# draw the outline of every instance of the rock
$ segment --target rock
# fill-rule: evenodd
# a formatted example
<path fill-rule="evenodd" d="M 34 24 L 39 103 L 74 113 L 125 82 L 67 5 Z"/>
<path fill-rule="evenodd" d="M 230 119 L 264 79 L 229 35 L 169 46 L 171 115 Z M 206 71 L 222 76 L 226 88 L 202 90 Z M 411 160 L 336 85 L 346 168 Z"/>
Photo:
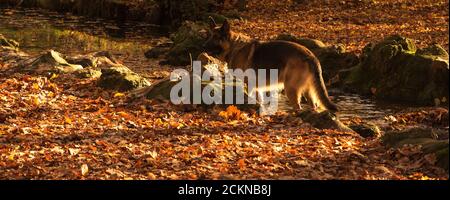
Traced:
<path fill-rule="evenodd" d="M 168 78 L 160 80 L 154 83 L 150 86 L 140 90 L 134 91 L 129 95 L 133 99 L 144 97 L 148 99 L 164 101 L 168 102 L 171 101 L 170 93 L 171 93 L 173 87 L 181 82 L 177 80 L 172 81 Z M 239 109 L 246 110 L 250 109 L 255 110 L 259 110 L 259 104 L 251 104 L 245 103 L 243 104 L 235 104 Z M 199 105 L 204 107 L 217 106 L 221 106 L 226 107 L 231 104 L 215 104 L 214 102 L 211 104 L 206 104 L 203 100 Z M 182 105 L 193 105 L 193 90 L 191 87 L 189 96 L 190 98 L 190 103 Z M 209 84 L 202 82 L 201 86 L 202 90 Z M 250 98 L 247 93 L 244 93 L 244 97 L 247 99 Z M 224 87 L 222 85 L 222 95 L 225 93 Z M 191 80 L 197 78 L 194 76 L 190 76 Z M 224 96 L 222 96 L 222 102 L 224 102 Z M 240 84 L 237 83 L 235 87 Z M 217 88 L 221 86 L 218 85 Z M 211 87 L 215 87 L 217 86 L 213 86 Z"/>
<path fill-rule="evenodd" d="M 156 46 L 145 52 L 145 54 L 144 54 L 146 58 L 158 58 L 166 54 L 170 49 L 171 48 L 165 47 Z"/>
<path fill-rule="evenodd" d="M 364 123 L 360 124 L 355 124 L 349 125 L 349 128 L 356 132 L 357 133 L 361 136 L 365 138 L 372 138 L 379 137 L 381 134 L 380 128 L 376 125 L 372 123 Z"/>
<path fill-rule="evenodd" d="M 97 67 L 97 62 L 96 58 L 90 55 L 77 55 L 79 56 L 67 57 L 66 56 L 66 61 L 73 64 L 80 65 L 84 68 L 89 67 Z"/>
<path fill-rule="evenodd" d="M 82 78 L 96 78 L 100 77 L 101 73 L 100 69 L 108 69 L 114 67 L 120 68 L 125 66 L 117 62 L 117 61 L 112 54 L 106 51 L 101 51 L 83 55 L 73 55 L 67 56 L 53 50 L 47 51 L 35 58 L 33 58 L 29 55 L 17 49 L 18 45 L 10 40 L 5 38 L 1 34 L 0 37 L 2 44 L 0 47 L 0 61 L 8 66 L 8 70 L 12 72 L 22 72 L 46 75 L 50 75 L 54 73 L 76 73 L 76 75 Z M 2 46 L 9 45 L 6 47 Z"/>
<path fill-rule="evenodd" d="M 99 69 L 97 69 L 89 67 L 78 71 L 75 74 L 80 78 L 95 78 L 93 79 L 99 78 L 102 74 L 101 70 Z"/>
<path fill-rule="evenodd" d="M 110 52 L 106 51 L 98 51 L 100 52 L 96 52 L 88 54 L 83 55 L 67 56 L 64 57 L 68 63 L 80 65 L 84 68 L 88 67 L 95 68 L 99 67 L 100 68 L 107 68 L 115 66 L 119 66 L 122 65 L 118 63 L 116 59 Z"/>
<path fill-rule="evenodd" d="M 223 74 L 227 72 L 228 70 L 228 64 L 225 62 L 223 62 L 216 58 L 207 54 L 208 53 L 201 53 L 197 58 L 196 60 L 201 61 L 202 65 L 202 70 L 209 70 L 212 68 L 216 68 L 211 70 L 216 70 Z"/>
<path fill-rule="evenodd" d="M 429 56 L 442 59 L 443 60 L 449 60 L 449 55 L 446 51 L 441 45 L 437 44 L 434 44 L 430 46 L 422 49 L 418 49 L 416 52 L 416 55 L 423 56 Z"/>
<path fill-rule="evenodd" d="M 378 98 L 413 103 L 421 105 L 434 105 L 435 99 L 448 99 L 449 71 L 448 59 L 445 61 L 446 54 L 445 50 L 436 45 L 418 51 L 412 40 L 396 35 L 387 38 L 376 44 L 370 44 L 365 47 L 362 54 L 362 62 L 350 72 L 350 74 L 345 78 L 344 87 L 347 90 L 365 95 L 373 95 Z"/>
<path fill-rule="evenodd" d="M 39 74 L 52 73 L 70 73 L 83 69 L 82 65 L 77 65 L 68 63 L 63 57 L 63 55 L 53 50 L 50 50 L 35 59 L 30 63 L 25 64 L 22 68 L 18 69 L 21 71 L 30 72 Z"/>
<path fill-rule="evenodd" d="M 383 144 L 384 144 L 391 147 L 399 147 L 409 143 L 410 144 L 414 142 L 409 140 L 414 140 L 421 141 L 421 139 L 427 139 L 434 140 L 438 138 L 438 131 L 432 129 L 426 128 L 411 128 L 411 129 L 400 131 L 389 131 L 384 134 L 381 139 Z"/>
<path fill-rule="evenodd" d="M 19 48 L 19 43 L 17 41 L 10 39 L 5 38 L 1 33 L 0 35 L 0 46 L 4 48 L 17 49 Z"/>
<path fill-rule="evenodd" d="M 206 24 L 187 21 L 174 33 L 170 36 L 173 42 L 173 46 L 169 50 L 166 58 L 167 60 L 167 64 L 178 66 L 185 66 L 190 64 L 192 58 L 196 58 L 203 50 L 202 45 L 206 42 L 208 29 Z"/>
<path fill-rule="evenodd" d="M 170 93 L 172 89 L 175 85 L 179 83 L 179 81 L 172 81 L 168 78 L 165 78 L 154 83 L 150 86 L 148 87 L 146 92 L 145 93 L 145 97 L 148 99 L 154 99 L 164 101 L 170 101 Z"/>
<path fill-rule="evenodd" d="M 115 67 L 101 69 L 101 73 L 102 73 L 98 82 L 98 85 L 103 88 L 108 89 L 122 91 L 127 91 L 147 86 L 150 86 L 150 82 L 141 76 L 137 74 L 125 66 L 113 66 Z"/>
<path fill-rule="evenodd" d="M 294 42 L 306 47 L 313 52 L 320 61 L 323 71 L 323 75 L 325 82 L 330 82 L 331 79 L 338 75 L 338 72 L 341 70 L 350 68 L 356 66 L 359 62 L 359 58 L 356 54 L 347 52 L 346 53 L 345 48 L 342 44 L 331 46 L 327 46 L 321 41 L 313 39 L 297 37 L 292 35 L 286 34 L 281 34 L 274 39 Z M 345 77 L 339 77 L 340 81 Z"/>
<path fill-rule="evenodd" d="M 320 129 L 329 129 L 342 131 L 347 132 L 354 132 L 353 130 L 343 124 L 336 115 L 328 111 L 319 112 L 308 110 L 304 111 L 302 111 L 296 114 L 303 120 L 303 121 L 309 123 L 314 127 Z"/>
<path fill-rule="evenodd" d="M 403 146 L 407 144 L 418 145 L 422 145 L 422 150 L 424 154 L 435 154 L 437 159 L 437 165 L 447 170 L 448 170 L 449 158 L 449 142 L 448 137 L 444 140 L 439 140 L 439 135 L 448 135 L 448 131 L 442 130 L 437 130 L 426 128 L 412 128 L 412 129 L 401 131 L 392 131 L 388 132 L 381 138 L 383 144 L 389 147 L 398 148 Z"/>
<path fill-rule="evenodd" d="M 152 84 L 151 86 L 131 92 L 129 96 L 131 99 L 135 99 L 145 97 L 151 99 L 166 101 L 170 101 L 170 95 L 172 88 L 180 82 L 180 80 L 171 81 L 170 78 L 166 78 Z M 197 60 L 202 61 L 202 72 L 209 70 L 213 76 L 218 76 L 224 80 L 224 74 L 227 70 L 227 65 L 215 58 L 205 53 L 203 53 L 198 56 Z M 200 76 L 194 75 L 191 71 L 188 75 L 190 79 L 190 94 L 189 94 L 191 105 L 193 101 L 193 80 L 199 80 L 201 83 L 201 92 L 207 86 L 221 90 L 222 94 L 221 98 L 221 102 L 225 102 L 225 84 L 232 84 L 223 82 L 219 84 L 215 84 L 211 82 L 201 81 Z M 248 109 L 259 110 L 259 104 L 249 104 L 248 101 L 251 98 L 245 90 L 244 93 L 244 97 L 247 103 L 235 105 L 241 109 Z M 239 87 L 246 87 L 241 80 L 237 80 L 232 83 L 234 88 Z M 214 103 L 209 105 L 205 104 L 203 100 L 200 105 L 205 107 L 212 106 L 217 106 Z M 229 104 L 219 104 L 225 107 L 229 106 Z"/>

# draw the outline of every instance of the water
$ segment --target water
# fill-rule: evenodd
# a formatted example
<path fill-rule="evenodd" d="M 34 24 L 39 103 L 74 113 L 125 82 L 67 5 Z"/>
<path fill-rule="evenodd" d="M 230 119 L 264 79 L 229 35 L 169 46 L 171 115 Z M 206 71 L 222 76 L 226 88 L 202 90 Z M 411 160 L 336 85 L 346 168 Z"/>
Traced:
<path fill-rule="evenodd" d="M 0 9 L 0 33 L 9 38 L 17 40 L 21 45 L 21 49 L 30 54 L 37 54 L 47 49 L 54 49 L 63 53 L 83 53 L 104 50 L 110 51 L 114 54 L 128 66 L 137 72 L 151 78 L 153 74 L 162 71 L 170 72 L 171 68 L 159 66 L 155 60 L 149 60 L 144 57 L 144 52 L 152 46 L 163 40 L 167 40 L 158 31 L 158 27 L 148 24 L 133 22 L 128 22 L 118 23 L 113 21 L 98 19 L 93 19 L 66 14 L 62 14 L 35 9 Z M 354 94 L 343 93 L 342 91 L 330 91 L 331 95 L 336 103 L 340 106 L 341 110 L 340 115 L 341 119 L 346 120 L 356 117 L 369 121 L 382 123 L 384 116 L 392 114 L 401 109 L 402 106 L 384 103 L 367 98 Z M 280 109 L 287 111 L 292 109 L 287 102 L 286 97 L 282 97 L 279 103 Z"/>
<path fill-rule="evenodd" d="M 385 102 L 377 101 L 371 98 L 362 96 L 357 94 L 346 93 L 339 90 L 334 89 L 330 91 L 330 96 L 333 100 L 340 108 L 339 116 L 341 120 L 349 120 L 355 118 L 361 119 L 365 121 L 369 121 L 373 122 L 377 124 L 385 124 L 384 117 L 394 114 L 407 107 L 403 105 L 398 105 Z M 287 97 L 284 95 L 280 95 L 279 104 L 279 110 L 284 111 L 293 111 L 293 107 L 289 103 Z M 308 109 L 310 105 L 306 105 L 306 101 L 302 103 L 303 108 Z"/>
<path fill-rule="evenodd" d="M 129 52 L 146 49 L 145 47 L 151 45 L 160 34 L 157 26 L 138 22 L 123 22 L 121 23 L 109 20 L 87 18 L 83 17 L 66 14 L 65 15 L 53 12 L 45 11 L 38 9 L 0 9 L 0 30 L 5 36 L 13 38 L 19 41 L 23 48 L 30 52 L 39 51 L 43 49 L 54 48 L 61 51 L 70 52 L 105 50 L 109 50 L 113 51 L 126 49 Z"/>
<path fill-rule="evenodd" d="M 66 14 L 61 14 L 40 9 L 10 9 L 0 8 L 0 33 L 7 37 L 15 40 L 20 43 L 20 49 L 34 56 L 46 50 L 52 49 L 65 54 L 83 54 L 98 51 L 108 51 L 136 72 L 141 73 L 148 78 L 162 77 L 157 70 L 161 71 L 161 66 L 158 65 L 158 61 L 145 59 L 144 53 L 152 46 L 168 40 L 166 37 L 163 37 L 157 26 L 138 22 L 117 22 L 110 20 L 96 19 Z M 162 67 L 168 69 L 167 65 Z"/>

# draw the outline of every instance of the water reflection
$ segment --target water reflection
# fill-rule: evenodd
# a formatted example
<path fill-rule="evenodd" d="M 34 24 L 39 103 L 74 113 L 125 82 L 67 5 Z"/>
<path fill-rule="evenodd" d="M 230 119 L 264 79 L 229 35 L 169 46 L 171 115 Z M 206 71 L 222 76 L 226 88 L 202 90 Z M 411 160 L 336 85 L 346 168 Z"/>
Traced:
<path fill-rule="evenodd" d="M 158 38 L 160 34 L 154 25 L 136 22 L 117 22 L 109 20 L 97 19 L 93 19 L 77 16 L 67 15 L 36 9 L 0 9 L 0 32 L 7 37 L 17 40 L 21 44 L 21 48 L 26 50 L 32 53 L 47 49 L 53 48 L 65 53 L 77 53 L 89 51 L 109 50 L 117 52 L 140 53 L 147 50 L 154 38 Z"/>
<path fill-rule="evenodd" d="M 344 120 L 348 120 L 352 118 L 357 117 L 364 120 L 371 121 L 379 121 L 380 123 L 385 116 L 393 114 L 407 107 L 403 105 L 397 105 L 389 103 L 385 103 L 366 97 L 355 94 L 346 93 L 339 90 L 330 90 L 332 95 L 330 96 L 333 100 L 340 108 L 339 115 L 340 119 Z M 293 111 L 293 107 L 289 103 L 287 97 L 284 95 L 280 95 L 279 98 L 279 107 L 278 107 L 280 111 Z M 305 101 L 302 105 L 305 109 L 310 109 L 308 105 L 307 106 Z"/>

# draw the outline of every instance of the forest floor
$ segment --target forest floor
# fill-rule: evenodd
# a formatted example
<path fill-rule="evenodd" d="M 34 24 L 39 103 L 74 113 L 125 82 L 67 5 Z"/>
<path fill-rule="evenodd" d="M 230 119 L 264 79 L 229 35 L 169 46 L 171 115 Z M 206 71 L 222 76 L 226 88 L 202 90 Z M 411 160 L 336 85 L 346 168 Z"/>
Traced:
<path fill-rule="evenodd" d="M 248 7 L 248 11 L 243 13 L 244 21 L 236 21 L 235 29 L 256 38 L 265 39 L 273 38 L 281 33 L 287 33 L 305 37 L 317 39 L 329 44 L 341 43 L 346 45 L 349 51 L 360 52 L 367 43 L 379 41 L 392 34 L 399 34 L 413 39 L 420 48 L 437 42 L 448 51 L 449 45 L 448 25 L 449 19 L 449 0 L 347 0 L 341 1 L 325 0 L 305 1 L 305 3 L 295 4 L 290 0 L 275 1 L 271 0 L 250 0 Z"/>
<path fill-rule="evenodd" d="M 379 138 L 363 138 L 354 133 L 317 129 L 288 113 L 282 113 L 272 116 L 261 116 L 233 109 L 224 110 L 220 108 L 191 111 L 186 111 L 181 107 L 148 100 L 142 100 L 129 103 L 124 93 L 99 89 L 94 79 L 80 79 L 72 75 L 55 75 L 50 78 L 20 74 L 7 74 L 0 72 L 0 179 L 370 179 L 448 179 L 448 172 L 435 165 L 436 159 L 434 155 L 425 155 L 418 146 L 407 146 L 397 149 L 391 149 L 382 145 Z M 246 21 L 233 21 L 234 27 L 254 37 L 266 39 L 284 32 L 319 39 L 330 44 L 345 43 L 350 51 L 359 52 L 368 42 L 377 41 L 392 33 L 399 33 L 417 40 L 417 44 L 424 45 L 438 42 L 448 50 L 448 1 L 395 1 L 379 0 L 369 4 L 364 1 L 333 1 L 319 5 L 314 2 L 303 6 L 294 6 L 286 1 L 250 0 L 249 10 L 244 13 Z M 8 67 L 0 63 L 0 69 Z M 432 108 L 417 109 L 427 111 Z"/>
<path fill-rule="evenodd" d="M 231 117 L 224 117 L 223 109 L 202 110 L 186 112 L 181 108 L 169 104 L 144 100 L 129 104 L 123 94 L 97 88 L 95 80 L 81 80 L 70 75 L 62 75 L 50 79 L 26 75 L 16 74 L 0 78 L 0 173 L 0 179 L 448 179 L 448 173 L 434 165 L 436 158 L 432 155 L 424 155 L 419 146 L 405 146 L 399 149 L 390 149 L 383 146 L 378 138 L 364 139 L 354 133 L 315 129 L 300 119 L 287 113 L 263 117 L 230 109 L 228 113 Z"/>

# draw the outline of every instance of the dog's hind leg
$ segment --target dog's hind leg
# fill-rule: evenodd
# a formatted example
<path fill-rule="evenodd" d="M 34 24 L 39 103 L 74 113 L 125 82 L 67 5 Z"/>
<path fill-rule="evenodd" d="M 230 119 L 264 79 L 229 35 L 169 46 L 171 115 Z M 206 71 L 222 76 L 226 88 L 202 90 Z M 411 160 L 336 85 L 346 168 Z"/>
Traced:
<path fill-rule="evenodd" d="M 293 87 L 289 86 L 285 86 L 285 93 L 291 105 L 297 110 L 301 110 L 302 108 L 300 102 L 301 97 L 301 93 L 298 89 L 298 88 Z"/>

